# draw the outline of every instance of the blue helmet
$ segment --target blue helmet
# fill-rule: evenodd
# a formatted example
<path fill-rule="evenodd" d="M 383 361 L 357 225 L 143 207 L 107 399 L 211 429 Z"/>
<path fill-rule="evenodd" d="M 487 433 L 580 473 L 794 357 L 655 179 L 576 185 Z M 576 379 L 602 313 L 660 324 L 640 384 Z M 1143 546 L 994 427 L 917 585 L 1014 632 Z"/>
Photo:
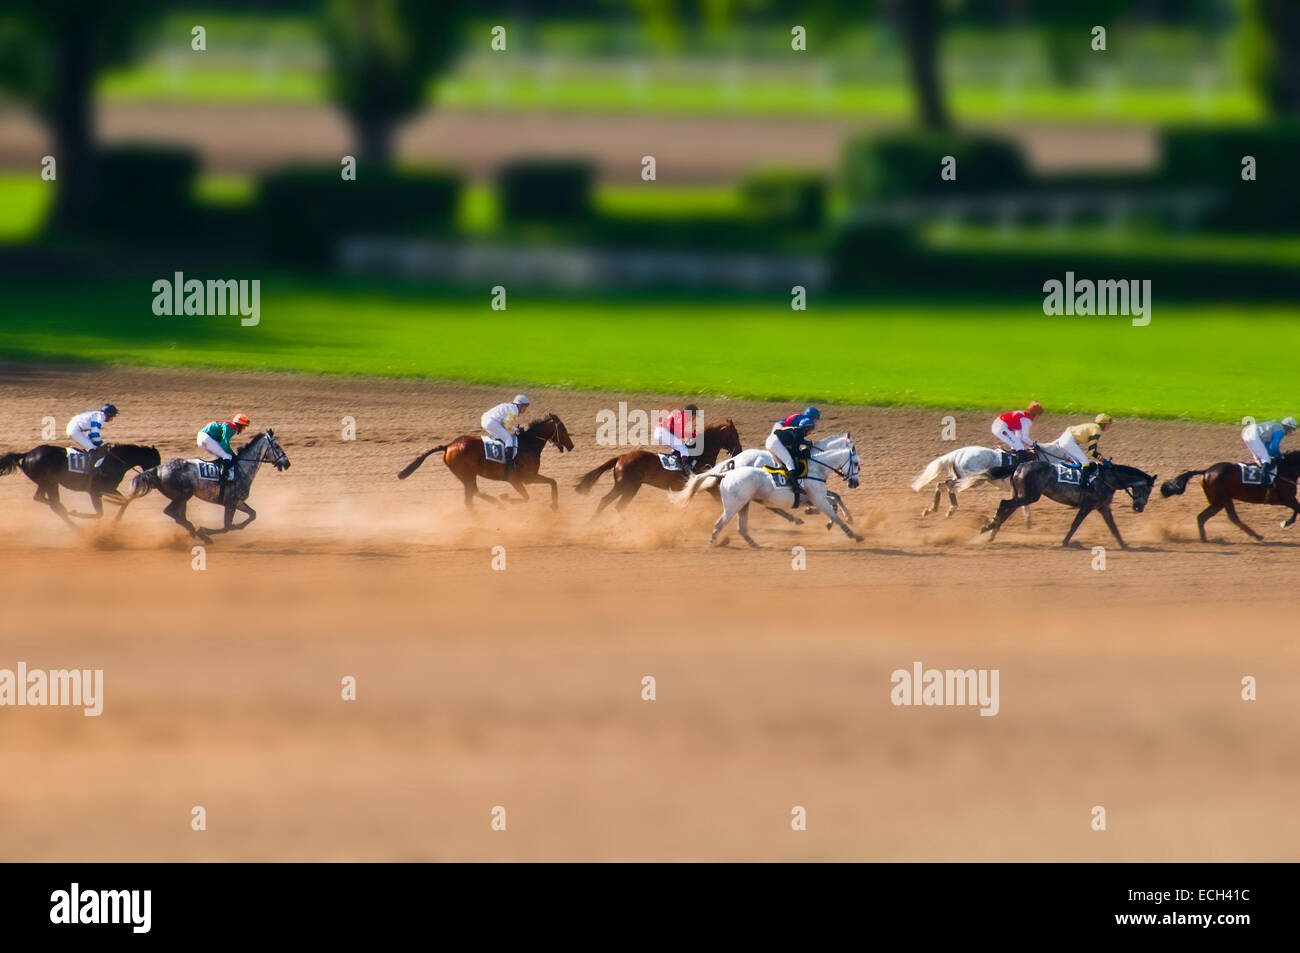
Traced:
<path fill-rule="evenodd" d="M 101 408 L 101 412 L 107 417 L 115 417 L 118 413 L 117 409 L 112 403 L 107 403 Z"/>
<path fill-rule="evenodd" d="M 804 411 L 804 415 L 814 420 L 819 420 L 821 416 L 821 413 L 817 407 L 811 405 Z"/>

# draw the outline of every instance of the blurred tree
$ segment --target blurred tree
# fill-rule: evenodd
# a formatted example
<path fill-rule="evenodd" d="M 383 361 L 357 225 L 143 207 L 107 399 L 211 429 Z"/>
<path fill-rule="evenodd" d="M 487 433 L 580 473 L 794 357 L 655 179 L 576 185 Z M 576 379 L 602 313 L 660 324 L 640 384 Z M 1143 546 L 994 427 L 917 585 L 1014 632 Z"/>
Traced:
<path fill-rule="evenodd" d="M 939 50 L 944 12 L 941 8 L 942 0 L 899 0 L 897 10 L 908 60 L 910 79 L 915 98 L 918 122 L 925 128 L 933 130 L 947 129 L 951 124 L 944 97 L 939 61 Z"/>
<path fill-rule="evenodd" d="M 93 102 L 95 77 L 107 67 L 129 60 L 137 52 L 142 35 L 156 25 L 160 0 L 7 0 L 0 10 L 0 86 L 30 107 L 49 129 L 57 165 L 58 190 L 50 224 L 62 230 L 77 230 L 86 224 L 95 192 L 97 176 L 93 159 Z"/>
<path fill-rule="evenodd" d="M 331 69 L 330 95 L 352 124 L 359 159 L 373 163 L 391 165 L 397 125 L 421 108 L 430 79 L 450 66 L 461 42 L 465 18 L 472 4 L 465 0 L 326 0 L 323 17 L 323 34 Z"/>
<path fill-rule="evenodd" d="M 1115 33 L 1116 19 L 1132 6 L 1130 0 L 1088 0 L 1087 4 L 1063 2 L 1059 0 L 1026 0 L 1026 13 L 1042 28 L 1045 47 L 1045 63 L 1050 74 L 1057 83 L 1064 86 L 1075 86 L 1083 79 L 1083 66 L 1089 56 L 1093 55 L 1091 29 L 1098 25 L 1106 27 L 1108 35 Z"/>
<path fill-rule="evenodd" d="M 1267 105 L 1278 115 L 1292 115 L 1300 113 L 1300 4 L 1293 0 L 1237 0 L 1242 14 L 1242 30 L 1240 43 L 1248 71 Z"/>

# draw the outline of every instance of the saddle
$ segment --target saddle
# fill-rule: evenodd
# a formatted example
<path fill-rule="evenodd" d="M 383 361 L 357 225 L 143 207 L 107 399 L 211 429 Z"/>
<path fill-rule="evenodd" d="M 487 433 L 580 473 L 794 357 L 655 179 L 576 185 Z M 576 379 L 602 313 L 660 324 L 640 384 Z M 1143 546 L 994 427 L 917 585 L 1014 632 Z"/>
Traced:
<path fill-rule="evenodd" d="M 788 481 L 786 476 L 786 472 L 782 467 L 768 466 L 764 466 L 762 469 L 772 477 L 777 486 L 788 486 Z M 808 463 L 806 459 L 801 459 L 796 462 L 794 474 L 797 478 L 802 478 L 807 475 Z"/>

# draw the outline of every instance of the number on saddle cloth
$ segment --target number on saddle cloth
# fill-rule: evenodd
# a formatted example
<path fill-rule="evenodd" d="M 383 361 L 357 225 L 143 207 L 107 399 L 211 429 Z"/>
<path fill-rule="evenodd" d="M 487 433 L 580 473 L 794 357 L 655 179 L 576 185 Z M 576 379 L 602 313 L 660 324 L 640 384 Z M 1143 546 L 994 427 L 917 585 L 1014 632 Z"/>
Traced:
<path fill-rule="evenodd" d="M 674 454 L 668 453 L 657 453 L 663 469 L 673 471 L 681 471 L 680 460 Z"/>
<path fill-rule="evenodd" d="M 1083 471 L 1081 467 L 1073 466 L 1062 463 L 1055 464 L 1057 480 L 1058 482 L 1077 486 L 1081 485 Z"/>
<path fill-rule="evenodd" d="M 1255 485 L 1260 486 L 1271 485 L 1271 480 L 1266 481 L 1266 469 L 1262 466 L 1255 464 L 1239 463 L 1242 483 L 1248 485 Z"/>
<path fill-rule="evenodd" d="M 89 455 L 79 450 L 67 448 L 67 466 L 70 473 L 85 474 L 89 472 Z"/>
<path fill-rule="evenodd" d="M 203 480 L 214 481 L 219 481 L 222 469 L 221 464 L 217 462 L 199 460 L 194 462 L 196 462 L 199 478 Z"/>
<path fill-rule="evenodd" d="M 504 463 L 506 460 L 506 447 L 504 442 L 499 439 L 484 435 L 482 438 L 484 453 L 487 460 L 494 462 Z"/>

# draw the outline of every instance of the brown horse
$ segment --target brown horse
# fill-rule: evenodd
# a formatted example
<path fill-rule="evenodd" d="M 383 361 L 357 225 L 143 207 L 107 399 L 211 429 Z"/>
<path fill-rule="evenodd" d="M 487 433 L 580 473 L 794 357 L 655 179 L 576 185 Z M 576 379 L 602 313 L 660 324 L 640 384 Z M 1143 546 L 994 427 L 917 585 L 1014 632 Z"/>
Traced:
<path fill-rule="evenodd" d="M 661 464 L 658 453 L 647 450 L 633 450 L 618 456 L 611 457 L 600 466 L 584 475 L 574 488 L 580 494 L 587 494 L 601 475 L 612 467 L 614 486 L 601 500 L 596 511 L 597 515 L 608 505 L 617 500 L 617 508 L 622 511 L 644 485 L 672 491 L 681 491 L 687 483 L 687 475 L 679 470 L 666 470 Z M 702 453 L 696 458 L 695 470 L 699 472 L 714 465 L 721 450 L 727 450 L 730 457 L 742 452 L 740 439 L 733 421 L 729 419 L 724 422 L 707 427 L 704 432 Z"/>
<path fill-rule="evenodd" d="M 519 433 L 515 466 L 507 472 L 504 464 L 487 459 L 481 438 L 476 435 L 462 435 L 448 444 L 434 447 L 418 456 L 398 474 L 398 479 L 406 479 L 433 453 L 444 452 L 444 462 L 463 485 L 465 506 L 471 509 L 474 498 L 479 495 L 499 505 L 501 501 L 478 490 L 477 478 L 509 482 L 519 496 L 510 502 L 524 502 L 530 499 L 524 484 L 544 483 L 549 485 L 552 497 L 551 508 L 558 508 L 558 486 L 556 481 L 539 474 L 541 452 L 548 443 L 553 443 L 561 453 L 573 450 L 574 445 L 564 425 L 558 416 L 552 413 L 534 422 Z"/>
<path fill-rule="evenodd" d="M 1210 505 L 1197 516 L 1201 541 L 1207 541 L 1205 525 L 1208 519 L 1225 509 L 1230 521 L 1256 540 L 1263 540 L 1262 536 L 1241 521 L 1236 512 L 1233 501 L 1284 506 L 1291 509 L 1291 515 L 1279 525 L 1284 528 L 1291 526 L 1300 514 L 1300 504 L 1297 500 L 1297 480 L 1300 476 L 1300 451 L 1293 451 L 1284 455 L 1278 465 L 1273 486 L 1243 484 L 1239 464 L 1221 461 L 1203 470 L 1187 471 L 1164 483 L 1160 489 L 1163 497 L 1183 494 L 1189 479 L 1194 476 L 1202 476 L 1202 489 Z"/>

